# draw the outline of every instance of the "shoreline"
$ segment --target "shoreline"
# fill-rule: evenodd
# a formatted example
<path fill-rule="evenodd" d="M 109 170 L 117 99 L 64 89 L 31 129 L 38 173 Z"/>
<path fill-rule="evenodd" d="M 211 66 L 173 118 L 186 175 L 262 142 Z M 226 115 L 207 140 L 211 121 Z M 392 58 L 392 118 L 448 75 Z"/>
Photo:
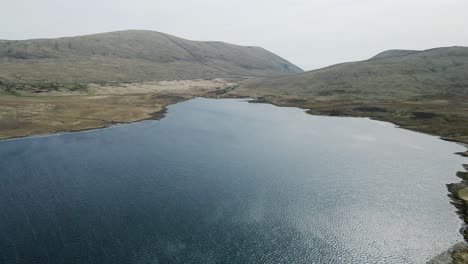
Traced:
<path fill-rule="evenodd" d="M 453 259 L 453 263 L 456 264 L 466 263 L 468 260 L 468 199 L 468 164 L 462 164 L 462 170 L 458 171 L 456 175 L 461 181 L 454 183 L 450 183 L 446 185 L 451 203 L 456 209 L 456 213 L 462 221 L 463 223 L 460 228 L 460 232 L 463 237 L 465 242 L 464 246 L 461 246 L 452 250 L 451 255 Z M 460 155 L 466 157 L 462 154 Z"/>
<path fill-rule="evenodd" d="M 114 123 L 110 123 L 106 125 L 98 127 L 78 129 L 74 130 L 69 130 L 53 131 L 48 133 L 40 134 L 36 134 L 20 136 L 15 136 L 7 138 L 0 138 L 0 142 L 3 141 L 16 140 L 20 139 L 35 138 L 52 136 L 56 135 L 60 135 L 68 133 L 75 133 L 84 132 L 103 129 L 116 127 L 124 125 L 132 125 L 130 124 L 146 121 L 157 121 L 164 118 L 167 112 L 167 106 L 162 110 L 154 113 L 154 115 L 150 118 L 146 118 L 144 119 L 127 122 Z M 178 103 L 173 103 L 176 104 Z"/>
<path fill-rule="evenodd" d="M 259 103 L 270 104 L 279 107 L 294 107 L 302 110 L 307 114 L 318 116 L 358 118 L 369 118 L 367 119 L 383 122 L 387 122 L 392 124 L 398 128 L 403 129 L 436 137 L 441 140 L 455 143 L 461 145 L 467 149 L 465 152 L 458 152 L 453 154 L 459 155 L 468 158 L 468 142 L 467 142 L 445 137 L 438 134 L 424 131 L 414 127 L 410 127 L 390 121 L 372 116 L 368 116 L 362 115 L 358 116 L 352 115 L 336 115 L 324 113 L 317 113 L 310 109 L 299 106 L 278 104 L 273 101 L 261 100 L 247 96 L 225 96 L 225 94 L 216 93 L 214 97 L 211 91 L 206 94 L 198 96 L 192 96 L 184 98 L 180 97 L 173 101 L 163 105 L 161 109 L 157 111 L 148 113 L 148 117 L 122 122 L 100 120 L 107 122 L 103 125 L 93 127 L 52 131 L 43 133 L 5 137 L 0 137 L 0 141 L 41 136 L 45 136 L 62 133 L 88 131 L 107 128 L 119 125 L 125 125 L 148 120 L 159 120 L 164 118 L 167 112 L 169 106 L 196 98 L 221 99 L 247 99 L 249 103 Z"/>
<path fill-rule="evenodd" d="M 180 81 L 121 84 L 121 86 L 108 86 L 90 85 L 89 92 L 75 93 L 64 91 L 36 94 L 24 93 L 18 96 L 8 95 L 0 95 L 0 140 L 63 132 L 76 132 L 109 127 L 118 124 L 126 124 L 146 120 L 158 120 L 165 116 L 167 106 L 197 97 L 209 96 L 229 89 L 237 84 L 227 80 L 217 79 L 215 80 L 186 80 Z"/>
<path fill-rule="evenodd" d="M 21 135 L 18 135 L 6 137 L 0 137 L 0 141 L 4 141 L 20 139 L 26 138 L 43 137 L 62 134 L 63 133 L 74 133 L 83 132 L 101 129 L 109 128 L 122 125 L 128 125 L 139 122 L 152 120 L 156 121 L 164 118 L 167 113 L 167 107 L 170 105 L 179 103 L 184 101 L 179 101 L 163 106 L 161 110 L 151 113 L 149 117 L 123 122 L 108 121 L 103 125 L 96 126 L 83 128 L 73 129 L 59 130 L 42 133 Z M 192 98 L 188 98 L 187 100 L 194 99 Z"/>
<path fill-rule="evenodd" d="M 94 129 L 106 128 L 115 124 L 125 124 L 147 120 L 155 120 L 160 119 L 164 116 L 167 106 L 197 97 L 212 98 L 250 99 L 250 103 L 266 103 L 281 107 L 295 107 L 303 110 L 309 114 L 323 116 L 362 117 L 391 123 L 400 128 L 435 136 L 443 140 L 458 143 L 466 147 L 467 151 L 458 154 L 468 157 L 468 125 L 465 121 L 468 117 L 458 103 L 462 98 L 457 102 L 452 102 L 448 98 L 446 104 L 438 105 L 432 101 L 360 100 L 329 97 L 296 98 L 282 95 L 269 95 L 257 94 L 255 90 L 247 90 L 242 88 L 238 82 L 220 79 L 215 80 L 190 80 L 167 82 L 134 83 L 123 86 L 108 86 L 90 85 L 90 92 L 81 94 L 48 94 L 17 96 L 0 96 L 0 127 L 4 128 L 0 133 L 0 140 L 36 135 L 63 132 L 76 132 Z M 44 127 L 48 121 L 58 121 L 55 119 L 71 119 L 69 120 L 58 120 L 63 123 L 55 127 Z M 11 103 L 5 112 L 12 112 L 9 117 L 2 113 L 2 104 Z M 418 112 L 433 106 L 432 112 Z M 29 125 L 31 131 L 21 131 L 25 125 Z M 14 122 L 21 118 L 26 119 L 26 123 Z M 9 102 L 4 98 L 11 98 L 14 103 Z M 78 101 L 78 104 L 69 103 L 69 101 Z M 115 110 L 115 108 L 125 108 L 121 111 Z M 32 104 L 25 108 L 24 103 Z M 62 112 L 68 111 L 69 117 Z M 39 121 L 31 120 L 31 116 Z M 454 119 L 455 114 L 460 115 Z M 41 129 L 35 128 L 42 125 Z M 404 107 L 403 111 L 398 107 Z"/>
<path fill-rule="evenodd" d="M 441 140 L 456 143 L 460 145 L 465 147 L 467 150 L 466 152 L 454 153 L 466 157 L 468 157 L 468 140 L 460 140 L 454 139 L 450 137 L 440 135 L 440 133 L 435 133 L 426 131 L 417 127 L 403 124 L 390 120 L 386 118 L 380 118 L 375 116 L 369 115 L 362 115 L 348 114 L 339 115 L 332 113 L 324 112 L 320 112 L 313 108 L 309 108 L 302 105 L 286 104 L 279 103 L 272 100 L 268 100 L 255 98 L 247 96 L 228 96 L 224 97 L 220 97 L 226 99 L 233 98 L 231 99 L 242 98 L 251 98 L 250 103 L 261 103 L 270 104 L 279 107 L 293 107 L 301 109 L 307 114 L 319 116 L 338 117 L 363 118 L 368 118 L 375 121 L 386 122 L 390 123 L 394 125 L 398 128 L 433 136 L 437 137 Z M 359 106 L 359 104 L 355 104 L 357 105 L 352 106 Z"/>
<path fill-rule="evenodd" d="M 183 97 L 182 96 L 158 95 L 170 100 L 166 101 L 159 110 L 149 113 L 147 117 L 126 122 L 108 122 L 100 126 L 76 129 L 57 131 L 51 131 L 50 133 L 16 136 L 0 139 L 0 141 L 4 141 L 38 137 L 44 137 L 56 135 L 63 133 L 72 133 L 90 131 L 98 129 L 110 128 L 115 126 L 124 125 L 150 120 L 159 120 L 164 118 L 168 111 L 169 106 L 199 97 L 199 98 L 220 99 L 248 99 L 248 103 L 262 103 L 274 105 L 278 107 L 294 107 L 302 110 L 308 114 L 322 116 L 360 118 L 367 118 L 381 122 L 387 122 L 392 124 L 399 128 L 436 137 L 441 140 L 452 142 L 460 145 L 466 148 L 466 152 L 453 153 L 466 157 L 468 153 L 468 145 L 466 142 L 454 140 L 449 138 L 445 138 L 439 135 L 418 130 L 417 128 L 411 128 L 405 127 L 393 122 L 369 116 L 355 116 L 319 114 L 313 113 L 310 109 L 292 105 L 283 105 L 264 100 L 260 100 L 246 96 L 231 96 L 218 90 L 214 92 L 209 92 L 204 94 L 187 96 Z M 461 189 L 468 191 L 468 165 L 462 164 L 467 172 L 458 172 L 457 175 L 462 181 L 458 183 L 451 183 L 447 184 L 447 189 L 453 205 L 458 209 L 457 213 L 464 222 L 461 228 L 465 241 L 468 241 L 468 196 L 463 197 L 459 194 Z M 451 256 L 453 260 L 468 258 L 468 244 L 466 243 L 459 243 L 451 248 L 428 261 L 428 263 L 444 263 L 448 264 L 453 262 L 447 262 L 448 256 Z M 445 262 L 441 262 L 442 258 Z"/>
<path fill-rule="evenodd" d="M 340 117 L 349 117 L 368 118 L 373 120 L 392 123 L 399 128 L 429 135 L 435 136 L 442 140 L 458 143 L 466 147 L 468 156 L 468 133 L 461 139 L 449 134 L 445 135 L 436 129 L 434 130 L 428 130 L 423 126 L 416 123 L 419 119 L 409 119 L 410 123 L 404 123 L 394 119 L 390 114 L 390 112 L 375 112 L 371 111 L 365 112 L 353 111 L 354 109 L 362 107 L 373 107 L 359 102 L 352 102 L 347 104 L 346 107 L 337 111 L 329 110 L 330 106 L 333 108 L 335 102 L 329 102 L 331 104 L 323 103 L 319 106 L 314 106 L 314 103 L 305 103 L 301 102 L 295 103 L 283 102 L 281 96 L 278 100 L 261 98 L 262 100 L 254 99 L 253 103 L 266 103 L 281 107 L 296 107 L 305 110 L 308 114 L 321 116 Z M 379 102 L 367 103 L 371 105 L 379 104 Z M 466 126 L 468 130 L 468 125 L 466 125 Z"/>

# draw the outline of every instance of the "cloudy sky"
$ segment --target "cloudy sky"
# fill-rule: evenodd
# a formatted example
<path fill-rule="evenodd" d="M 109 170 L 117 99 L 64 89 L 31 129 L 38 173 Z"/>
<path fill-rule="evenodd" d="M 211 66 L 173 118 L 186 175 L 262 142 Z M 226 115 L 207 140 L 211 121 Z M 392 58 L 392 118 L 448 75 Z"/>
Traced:
<path fill-rule="evenodd" d="M 214 0 L 29 0 L 0 0 L 2 12 L 0 18 L 0 39 L 20 39 L 69 36 L 129 29 L 143 29 L 159 31 L 194 40 L 218 40 L 243 45 L 261 46 L 285 58 L 307 70 L 313 69 L 341 62 L 366 59 L 381 51 L 389 49 L 426 49 L 435 47 L 460 45 L 468 47 L 468 0 Z"/>

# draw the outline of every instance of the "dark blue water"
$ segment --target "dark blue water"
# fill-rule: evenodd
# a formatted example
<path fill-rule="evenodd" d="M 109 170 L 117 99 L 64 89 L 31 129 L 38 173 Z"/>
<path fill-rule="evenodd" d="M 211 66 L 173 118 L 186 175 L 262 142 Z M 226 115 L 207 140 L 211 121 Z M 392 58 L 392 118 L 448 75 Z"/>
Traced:
<path fill-rule="evenodd" d="M 446 183 L 457 181 L 454 175 L 463 162 L 462 158 L 451 154 L 464 149 L 458 145 L 439 140 L 435 137 L 395 128 L 392 124 L 363 119 L 310 116 L 298 109 L 277 107 L 264 104 L 251 104 L 238 100 L 218 100 L 196 99 L 170 107 L 167 117 L 160 121 L 151 121 L 93 131 L 4 141 L 0 141 L 0 263 L 239 263 L 422 263 L 463 239 L 458 232 L 461 224 L 447 198 Z"/>

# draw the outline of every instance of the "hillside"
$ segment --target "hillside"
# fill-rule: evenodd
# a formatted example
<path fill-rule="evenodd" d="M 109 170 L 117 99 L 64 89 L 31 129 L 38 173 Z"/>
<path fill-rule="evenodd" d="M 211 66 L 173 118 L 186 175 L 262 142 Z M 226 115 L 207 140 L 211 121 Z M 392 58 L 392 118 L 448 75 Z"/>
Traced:
<path fill-rule="evenodd" d="M 382 52 L 372 57 L 371 59 L 380 59 L 392 57 L 396 57 L 408 55 L 410 54 L 420 52 L 416 50 L 388 50 L 383 52 Z"/>
<path fill-rule="evenodd" d="M 411 51 L 390 51 L 382 53 L 366 61 L 344 63 L 317 70 L 306 72 L 291 76 L 258 79 L 246 81 L 228 96 L 248 96 L 257 98 L 261 101 L 270 102 L 278 105 L 302 107 L 315 114 L 350 116 L 367 116 L 381 120 L 390 121 L 402 126 L 416 130 L 439 135 L 458 141 L 468 142 L 468 47 L 448 47 L 415 52 Z"/>
<path fill-rule="evenodd" d="M 357 62 L 344 63 L 313 71 L 305 72 L 297 75 L 278 78 L 255 80 L 246 83 L 245 87 L 260 93 L 273 93 L 277 95 L 306 96 L 332 96 L 344 98 L 367 99 L 405 99 L 424 96 L 447 96 L 468 95 L 468 47 L 452 47 L 448 48 L 440 48 L 412 53 L 405 55 L 391 56 L 387 53 L 386 57 Z"/>
<path fill-rule="evenodd" d="M 34 85 L 49 88 L 44 83 L 55 83 L 72 88 L 81 83 L 131 82 L 214 78 L 223 77 L 239 77 L 278 76 L 299 73 L 301 69 L 278 56 L 260 47 L 246 47 L 220 42 L 212 42 L 192 41 L 153 31 L 142 31 L 133 30 L 65 38 L 25 40 L 18 41 L 10 40 L 0 40 L 0 85 L 13 84 L 21 88 L 27 88 Z"/>

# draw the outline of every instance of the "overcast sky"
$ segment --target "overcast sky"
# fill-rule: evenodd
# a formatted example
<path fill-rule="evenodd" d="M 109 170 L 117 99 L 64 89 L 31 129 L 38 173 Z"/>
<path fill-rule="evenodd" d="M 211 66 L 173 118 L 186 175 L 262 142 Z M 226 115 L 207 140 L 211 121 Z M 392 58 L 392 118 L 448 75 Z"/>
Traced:
<path fill-rule="evenodd" d="M 228 0 L 52 0 L 0 0 L 1 7 L 0 24 L 0 39 L 20 39 L 70 36 L 128 29 L 143 29 L 159 31 L 194 40 L 218 40 L 242 45 L 261 46 L 291 61 L 304 69 L 309 70 L 341 62 L 366 59 L 381 51 L 389 49 L 426 49 L 435 47 L 460 45 L 468 47 L 468 0 Z"/>

